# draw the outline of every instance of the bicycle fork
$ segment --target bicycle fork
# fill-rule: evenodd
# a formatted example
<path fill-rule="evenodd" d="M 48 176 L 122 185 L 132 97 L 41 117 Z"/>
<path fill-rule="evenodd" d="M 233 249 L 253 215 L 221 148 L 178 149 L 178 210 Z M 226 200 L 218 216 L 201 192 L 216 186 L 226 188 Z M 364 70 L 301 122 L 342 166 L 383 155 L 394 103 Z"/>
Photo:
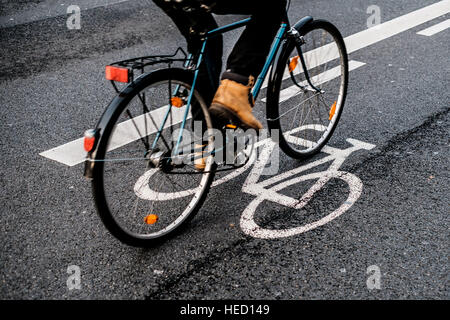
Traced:
<path fill-rule="evenodd" d="M 298 56 L 300 60 L 304 73 L 307 82 L 313 90 L 317 93 L 323 93 L 323 91 L 315 86 L 311 81 L 307 66 L 306 67 L 306 62 L 304 58 L 302 47 L 306 42 L 303 36 L 301 36 L 297 30 L 293 26 L 288 32 L 288 36 L 293 39 L 294 43 L 299 55 Z M 299 87 L 300 88 L 304 89 L 297 81 L 291 72 L 291 77 L 295 85 Z"/>

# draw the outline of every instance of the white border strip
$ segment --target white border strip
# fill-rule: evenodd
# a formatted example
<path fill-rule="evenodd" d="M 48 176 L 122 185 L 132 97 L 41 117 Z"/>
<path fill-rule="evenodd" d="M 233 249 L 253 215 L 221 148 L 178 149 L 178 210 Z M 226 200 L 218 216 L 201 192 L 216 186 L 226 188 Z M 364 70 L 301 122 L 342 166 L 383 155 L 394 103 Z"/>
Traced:
<path fill-rule="evenodd" d="M 444 21 L 428 28 L 421 31 L 417 33 L 418 35 L 431 36 L 432 36 L 440 32 L 445 30 L 450 27 L 450 19 L 448 19 Z"/>
<path fill-rule="evenodd" d="M 391 37 L 446 14 L 450 12 L 450 0 L 444 0 L 415 11 L 386 22 L 374 27 L 370 28 L 349 36 L 344 39 L 346 44 L 347 50 L 349 54 Z M 339 52 L 336 50 L 332 50 L 326 55 L 326 59 L 324 61 L 325 55 L 322 53 L 327 51 L 326 46 L 311 51 L 305 54 L 316 55 L 322 57 L 321 63 L 325 63 L 333 60 L 339 57 Z M 268 81 L 267 77 L 262 87 L 263 88 L 267 87 Z M 283 79 L 289 78 L 289 73 L 285 73 Z M 296 74 L 301 71 L 298 67 L 294 73 Z M 315 66 L 309 66 L 312 68 Z"/>
<path fill-rule="evenodd" d="M 324 83 L 328 82 L 337 78 L 341 75 L 341 66 L 337 66 L 333 68 L 311 78 L 312 83 L 316 85 L 320 85 Z M 280 97 L 279 99 L 280 103 L 288 100 L 296 96 L 302 92 L 296 85 L 293 85 L 280 91 Z M 367 63 L 360 62 L 353 60 L 349 61 L 349 72 L 363 66 Z M 301 81 L 300 85 L 305 86 L 309 86 L 306 80 L 302 82 Z M 266 102 L 266 97 L 261 101 Z"/>
<path fill-rule="evenodd" d="M 111 141 L 109 150 L 113 150 L 139 139 L 137 132 L 134 128 L 135 124 L 143 136 L 145 132 L 145 124 L 149 125 L 147 135 L 153 134 L 159 130 L 152 124 L 151 118 L 147 115 L 142 115 L 134 118 L 134 124 L 130 119 L 119 124 L 115 130 L 121 133 L 114 135 L 115 140 Z M 68 166 L 74 166 L 85 161 L 86 156 L 86 152 L 84 149 L 84 138 L 80 138 L 78 139 L 57 147 L 38 154 L 49 159 L 59 162 Z M 174 125 L 182 122 L 186 106 L 181 108 L 174 108 L 172 111 L 172 124 Z M 168 106 L 165 106 L 150 112 L 150 113 L 156 123 L 161 123 L 166 112 Z M 164 126 L 167 127 L 169 122 Z M 191 114 L 187 117 L 190 118 Z"/>

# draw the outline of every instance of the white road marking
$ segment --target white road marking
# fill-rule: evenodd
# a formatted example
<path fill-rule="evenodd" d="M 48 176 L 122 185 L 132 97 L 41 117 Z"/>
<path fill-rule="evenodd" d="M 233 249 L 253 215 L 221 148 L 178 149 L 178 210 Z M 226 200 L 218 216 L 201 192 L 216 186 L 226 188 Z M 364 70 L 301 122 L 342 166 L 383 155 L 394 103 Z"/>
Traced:
<path fill-rule="evenodd" d="M 257 197 L 247 206 L 241 216 L 240 225 L 244 233 L 257 238 L 272 239 L 277 238 L 288 237 L 306 232 L 328 223 L 346 212 L 358 199 L 361 196 L 363 185 L 360 179 L 351 173 L 338 170 L 351 153 L 361 149 L 370 150 L 374 148 L 374 145 L 353 139 L 346 140 L 354 146 L 344 149 L 338 149 L 327 146 L 323 147 L 323 152 L 329 153 L 329 156 L 315 161 L 262 181 L 258 182 L 261 173 L 270 157 L 271 151 L 266 147 L 267 151 L 261 154 L 244 184 L 242 190 Z M 255 214 L 259 205 L 265 201 L 269 201 L 298 210 L 306 206 L 318 191 L 319 192 L 328 181 L 333 178 L 345 181 L 349 187 L 349 195 L 339 208 L 327 215 L 314 222 L 302 226 L 285 229 L 265 229 L 259 226 L 255 221 Z M 299 199 L 293 198 L 278 192 L 293 185 L 308 180 L 317 180 L 313 186 Z M 331 161 L 333 161 L 326 171 L 312 173 L 303 175 L 298 174 Z"/>
<path fill-rule="evenodd" d="M 415 27 L 419 25 L 437 18 L 450 12 L 450 0 L 444 0 L 428 6 L 399 17 L 376 26 L 377 27 L 370 28 L 349 36 L 344 39 L 348 54 L 352 53 Z M 311 56 L 319 56 L 323 58 L 315 65 L 311 65 L 310 68 L 314 68 L 316 66 L 333 60 L 339 57 L 339 53 L 336 46 L 333 44 L 329 44 L 306 53 L 305 59 L 312 61 Z M 290 73 L 286 72 L 283 79 L 287 79 Z M 267 78 L 264 83 L 263 88 L 267 87 L 268 81 Z M 294 73 L 295 74 L 300 72 L 298 67 Z M 309 54 L 311 57 L 307 58 Z"/>
<path fill-rule="evenodd" d="M 213 182 L 213 187 L 220 185 L 242 174 L 253 166 L 242 187 L 242 191 L 255 197 L 241 214 L 240 225 L 244 233 L 257 238 L 271 239 L 294 236 L 327 224 L 344 213 L 356 203 L 362 193 L 363 185 L 360 179 L 352 173 L 339 170 L 346 159 L 354 152 L 361 150 L 372 150 L 375 145 L 354 139 L 346 139 L 352 146 L 345 149 L 341 149 L 325 146 L 322 150 L 327 156 L 280 174 L 272 176 L 264 180 L 260 180 L 267 163 L 271 160 L 277 144 L 270 138 L 256 142 L 254 152 L 248 163 L 242 167 Z M 348 184 L 348 196 L 337 209 L 313 222 L 305 225 L 286 229 L 264 229 L 255 222 L 255 216 L 258 206 L 263 202 L 268 201 L 297 210 L 303 209 L 314 197 L 331 179 L 340 179 Z M 139 178 L 134 187 L 135 195 L 142 199 L 152 201 L 169 201 L 193 195 L 200 190 L 196 188 L 168 193 L 155 191 L 150 188 L 149 180 L 156 170 L 151 168 Z M 285 195 L 279 192 L 293 185 L 310 180 L 316 180 L 312 187 L 298 199 Z M 325 171 L 303 174 L 314 168 L 320 167 L 327 163 L 331 163 Z M 294 134 L 302 130 L 310 130 L 311 126 L 303 126 L 290 131 L 289 135 Z M 288 140 L 303 145 L 305 140 L 288 136 Z M 319 131 L 327 130 L 324 126 Z M 258 156 L 256 150 L 260 150 Z"/>
<path fill-rule="evenodd" d="M 450 27 L 450 19 L 449 19 L 430 27 L 419 32 L 416 34 L 427 36 L 432 36 L 440 32 L 445 30 Z"/>
<path fill-rule="evenodd" d="M 83 138 L 78 139 L 57 147 L 40 153 L 40 155 L 47 158 L 69 166 L 74 166 L 81 163 L 85 160 L 86 154 L 83 145 Z M 138 133 L 135 129 L 131 119 L 118 125 L 114 136 L 115 140 L 111 142 L 111 146 L 109 150 L 113 150 L 134 141 L 139 139 Z M 338 66 L 312 78 L 313 83 L 319 85 L 337 78 L 340 74 L 340 67 Z M 280 101 L 285 101 L 301 93 L 295 85 L 294 85 L 285 89 L 280 92 Z M 162 121 L 164 115 L 166 111 L 167 105 L 151 112 L 155 122 Z M 144 115 L 134 118 L 135 122 L 141 134 L 145 132 L 145 126 Z M 181 111 L 173 114 L 173 124 L 181 123 L 185 108 L 177 109 Z M 349 63 L 349 72 L 365 65 L 365 63 L 351 60 Z M 148 131 L 148 135 L 155 133 L 158 130 L 153 126 L 149 117 L 147 117 L 147 125 L 149 125 Z M 266 97 L 261 101 L 266 102 Z M 301 83 L 301 85 L 306 85 L 306 83 Z"/>
<path fill-rule="evenodd" d="M 354 34 L 345 38 L 348 54 L 354 52 L 386 39 L 424 23 L 446 14 L 450 12 L 450 0 L 444 0 L 428 6 L 386 22 L 375 27 Z M 40 155 L 67 165 L 72 166 L 83 162 L 85 154 L 82 144 L 84 139 L 78 139 L 68 143 L 41 153 Z M 329 53 L 323 54 L 328 51 L 329 47 L 326 46 L 316 49 L 306 54 L 314 54 L 323 57 L 326 61 L 317 61 L 317 63 L 325 63 L 338 57 L 338 51 L 333 49 Z M 264 85 L 267 86 L 267 81 Z"/>
<path fill-rule="evenodd" d="M 377 26 L 360 32 L 345 38 L 348 53 L 351 53 L 403 32 L 419 25 L 437 18 L 450 12 L 450 0 L 444 0 L 407 14 L 386 22 Z"/>
<path fill-rule="evenodd" d="M 68 166 L 74 166 L 85 161 L 86 156 L 86 152 L 84 149 L 84 138 L 81 138 L 41 153 L 40 155 L 49 159 L 59 162 Z M 128 120 L 121 123 L 117 126 L 117 130 L 109 150 L 113 150 L 134 141 L 139 139 L 139 137 L 132 121 Z M 153 125 L 149 115 L 147 114 L 133 118 L 135 123 L 142 135 L 144 135 L 145 129 L 145 116 L 148 128 L 147 130 L 148 135 L 152 134 L 158 131 Z M 150 112 L 150 113 L 157 124 L 162 122 L 162 120 L 167 110 L 167 106 L 165 106 Z M 172 113 L 172 123 L 175 124 L 181 123 L 184 115 L 185 107 L 174 109 Z M 167 127 L 169 122 L 167 122 L 165 127 Z M 190 113 L 188 119 L 191 117 Z"/>
<path fill-rule="evenodd" d="M 278 230 L 272 229 L 265 229 L 256 224 L 254 219 L 254 215 L 259 204 L 268 199 L 258 197 L 251 202 L 244 211 L 241 217 L 240 225 L 243 232 L 255 238 L 270 239 L 289 237 L 303 233 L 324 225 L 335 219 L 344 213 L 357 201 L 361 194 L 363 185 L 359 178 L 350 173 L 341 171 L 331 171 L 327 172 L 322 172 L 314 173 L 302 176 L 289 180 L 284 183 L 285 187 L 308 180 L 313 180 L 317 179 L 322 185 L 332 178 L 337 178 L 346 182 L 349 186 L 350 191 L 347 200 L 336 210 L 322 218 L 314 222 L 301 226 L 288 229 L 282 229 Z M 308 200 L 305 204 L 311 199 L 314 193 L 321 189 L 321 185 L 316 189 L 311 191 Z M 282 204 L 292 207 L 292 203 L 288 205 L 284 203 Z M 300 209 L 296 207 L 294 209 Z"/>

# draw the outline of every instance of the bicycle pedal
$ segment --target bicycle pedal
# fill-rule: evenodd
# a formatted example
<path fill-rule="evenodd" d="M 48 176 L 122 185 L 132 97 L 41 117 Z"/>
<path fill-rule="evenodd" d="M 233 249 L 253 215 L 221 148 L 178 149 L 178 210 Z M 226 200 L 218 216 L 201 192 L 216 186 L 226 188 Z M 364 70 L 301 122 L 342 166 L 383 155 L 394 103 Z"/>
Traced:
<path fill-rule="evenodd" d="M 225 129 L 235 129 L 239 128 L 235 125 L 230 123 L 231 124 L 226 124 L 224 128 Z"/>
<path fill-rule="evenodd" d="M 240 128 L 244 130 L 248 129 L 241 121 L 237 115 L 233 112 L 225 108 L 217 108 L 219 107 L 214 108 L 214 104 L 210 109 L 210 113 L 212 117 L 214 127 L 220 130 L 233 129 Z"/>

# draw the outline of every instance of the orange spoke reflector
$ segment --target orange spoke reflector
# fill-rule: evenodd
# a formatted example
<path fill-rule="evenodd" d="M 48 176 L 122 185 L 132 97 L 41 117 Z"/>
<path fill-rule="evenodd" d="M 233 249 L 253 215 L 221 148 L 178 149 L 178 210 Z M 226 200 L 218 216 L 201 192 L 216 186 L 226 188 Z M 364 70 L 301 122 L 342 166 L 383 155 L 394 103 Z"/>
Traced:
<path fill-rule="evenodd" d="M 151 215 L 146 216 L 144 220 L 145 222 L 146 223 L 150 225 L 151 224 L 155 224 L 158 220 L 158 215 L 154 214 L 149 214 Z"/>
<path fill-rule="evenodd" d="M 184 105 L 183 100 L 179 97 L 173 97 L 172 96 L 171 101 L 172 106 L 179 108 L 183 106 Z"/>
<path fill-rule="evenodd" d="M 331 108 L 329 116 L 329 120 L 331 121 L 336 111 L 336 107 L 337 101 L 335 101 Z"/>
<path fill-rule="evenodd" d="M 299 56 L 296 56 L 292 58 L 289 64 L 289 72 L 293 72 L 297 66 L 298 64 L 298 62 Z"/>
<path fill-rule="evenodd" d="M 116 81 L 126 83 L 130 82 L 129 81 L 129 70 L 126 68 L 117 67 L 113 66 L 106 66 L 105 71 L 105 76 L 107 80 Z"/>
<path fill-rule="evenodd" d="M 226 128 L 232 129 L 236 129 L 237 127 L 237 126 L 232 124 L 228 124 L 227 123 Z"/>

